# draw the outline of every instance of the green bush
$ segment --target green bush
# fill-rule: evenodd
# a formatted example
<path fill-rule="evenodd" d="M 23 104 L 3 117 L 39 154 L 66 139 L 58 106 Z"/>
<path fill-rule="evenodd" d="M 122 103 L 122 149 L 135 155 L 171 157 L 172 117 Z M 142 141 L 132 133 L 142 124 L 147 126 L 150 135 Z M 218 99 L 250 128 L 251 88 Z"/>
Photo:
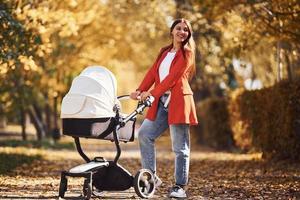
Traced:
<path fill-rule="evenodd" d="M 254 148 L 262 151 L 264 157 L 268 158 L 291 159 L 300 159 L 300 130 L 299 132 L 300 124 L 300 81 L 292 83 L 285 81 L 283 81 L 270 88 L 254 91 L 238 91 L 231 99 L 229 105 L 231 126 L 233 131 L 233 135 L 236 145 L 244 149 L 249 149 Z"/>
<path fill-rule="evenodd" d="M 0 141 L 0 146 L 7 147 L 24 147 L 33 148 L 52 149 L 74 149 L 75 147 L 73 142 L 54 142 L 51 140 L 44 140 L 40 141 L 26 140 L 27 141 L 19 140 L 2 140 L 4 141 Z"/>
<path fill-rule="evenodd" d="M 199 121 L 199 125 L 192 130 L 198 137 L 199 142 L 201 143 L 220 150 L 225 150 L 233 147 L 232 132 L 229 125 L 229 116 L 227 108 L 227 101 L 222 98 L 209 98 L 201 102 L 196 105 L 197 113 Z"/>
<path fill-rule="evenodd" d="M 230 126 L 233 133 L 233 138 L 235 142 L 235 145 L 239 148 L 247 151 L 253 148 L 252 145 L 252 136 L 250 132 L 250 124 L 248 119 L 243 116 L 244 117 L 240 116 L 246 111 L 242 112 L 241 110 L 242 106 L 241 107 L 242 102 L 247 105 L 244 107 L 250 106 L 251 98 L 255 95 L 249 95 L 254 93 L 248 92 L 247 92 L 241 89 L 242 90 L 236 90 L 231 96 L 231 98 L 228 103 L 228 108 L 230 115 Z M 247 112 L 253 111 L 255 112 L 256 107 L 252 108 Z"/>
<path fill-rule="evenodd" d="M 6 174 L 13 171 L 15 168 L 24 164 L 29 164 L 33 162 L 34 160 L 38 160 L 42 159 L 42 156 L 38 155 L 32 155 L 32 156 L 21 154 L 14 154 L 0 153 L 0 175 L 2 174 Z"/>

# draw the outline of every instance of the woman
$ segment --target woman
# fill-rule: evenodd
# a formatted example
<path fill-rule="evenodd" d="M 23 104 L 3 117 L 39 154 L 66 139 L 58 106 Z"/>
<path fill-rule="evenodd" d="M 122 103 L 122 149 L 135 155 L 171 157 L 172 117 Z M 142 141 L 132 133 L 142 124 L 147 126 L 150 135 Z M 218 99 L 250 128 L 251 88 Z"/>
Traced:
<path fill-rule="evenodd" d="M 142 167 L 151 170 L 155 175 L 156 181 L 155 183 L 158 187 L 162 182 L 156 174 L 155 140 L 169 127 L 172 141 L 172 149 L 175 154 L 175 179 L 176 181 L 169 194 L 169 197 L 182 198 L 186 197 L 185 187 L 188 182 L 190 147 L 189 126 L 198 124 L 197 120 L 194 101 L 193 97 L 193 93 L 188 82 L 195 73 L 195 55 L 194 51 L 195 47 L 190 23 L 184 19 L 176 19 L 173 23 L 170 29 L 170 33 L 172 38 L 172 43 L 166 47 L 162 48 L 156 60 L 147 73 L 137 90 L 130 95 L 132 99 L 139 99 L 144 100 L 149 96 L 153 96 L 155 100 L 149 109 L 146 118 L 142 124 L 138 135 L 140 146 L 142 161 Z M 150 89 L 153 84 L 154 88 Z"/>

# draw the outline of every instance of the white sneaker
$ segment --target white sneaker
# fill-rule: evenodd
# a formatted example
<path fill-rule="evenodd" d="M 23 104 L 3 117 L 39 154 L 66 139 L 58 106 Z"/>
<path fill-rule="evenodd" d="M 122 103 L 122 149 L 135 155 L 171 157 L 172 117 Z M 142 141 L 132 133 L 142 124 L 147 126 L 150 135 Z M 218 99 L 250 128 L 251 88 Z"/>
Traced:
<path fill-rule="evenodd" d="M 155 185 L 156 188 L 160 186 L 162 183 L 162 181 L 158 176 L 154 175 Z"/>
<path fill-rule="evenodd" d="M 169 197 L 172 198 L 186 198 L 187 196 L 187 195 L 184 189 L 181 187 L 177 185 L 176 185 L 174 186 L 173 186 L 169 194 Z"/>

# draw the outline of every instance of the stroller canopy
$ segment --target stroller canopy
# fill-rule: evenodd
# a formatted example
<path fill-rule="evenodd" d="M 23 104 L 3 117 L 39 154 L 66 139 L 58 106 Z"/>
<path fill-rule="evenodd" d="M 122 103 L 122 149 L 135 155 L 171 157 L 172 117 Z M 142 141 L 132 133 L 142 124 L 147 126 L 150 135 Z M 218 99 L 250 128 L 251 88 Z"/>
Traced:
<path fill-rule="evenodd" d="M 117 84 L 116 79 L 113 74 L 109 70 L 102 66 L 91 66 L 84 69 L 72 82 L 71 88 L 62 101 L 61 112 L 61 118 L 93 118 L 114 117 L 115 113 L 113 110 L 115 104 L 119 104 L 117 98 Z"/>

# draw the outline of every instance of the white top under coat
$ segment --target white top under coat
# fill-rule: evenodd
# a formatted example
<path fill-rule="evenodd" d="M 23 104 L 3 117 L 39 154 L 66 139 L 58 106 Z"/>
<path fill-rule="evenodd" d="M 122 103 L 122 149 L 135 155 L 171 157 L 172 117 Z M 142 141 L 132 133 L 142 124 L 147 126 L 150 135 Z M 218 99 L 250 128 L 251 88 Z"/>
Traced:
<path fill-rule="evenodd" d="M 168 52 L 165 58 L 164 59 L 161 63 L 159 69 L 159 74 L 160 82 L 162 82 L 166 77 L 169 73 L 170 67 L 173 60 L 175 56 L 176 52 Z"/>

